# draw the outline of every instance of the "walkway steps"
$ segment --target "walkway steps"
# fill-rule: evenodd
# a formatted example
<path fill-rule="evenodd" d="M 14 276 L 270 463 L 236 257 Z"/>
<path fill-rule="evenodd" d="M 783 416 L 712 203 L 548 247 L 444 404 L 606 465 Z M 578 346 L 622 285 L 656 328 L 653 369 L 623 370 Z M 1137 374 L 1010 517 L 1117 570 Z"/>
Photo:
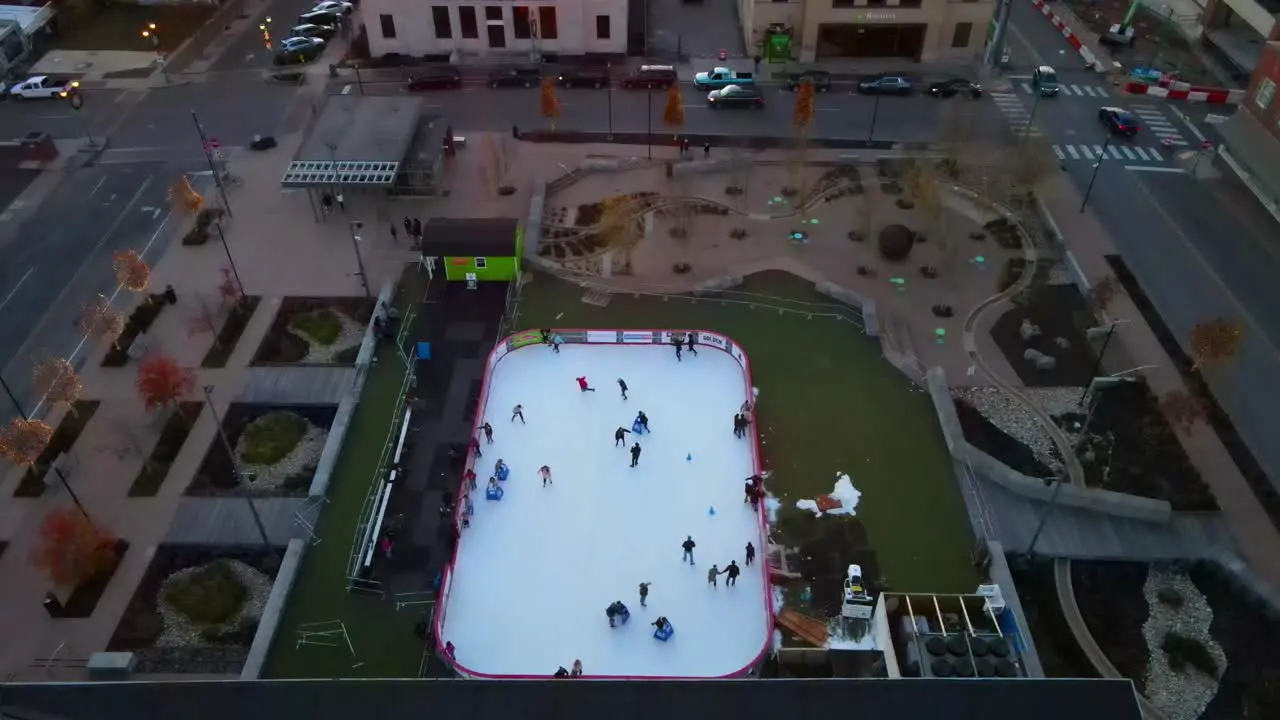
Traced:
<path fill-rule="evenodd" d="M 190 497 L 182 500 L 178 506 L 165 539 L 165 543 L 201 545 L 259 545 L 262 540 L 247 502 L 244 498 Z M 296 522 L 296 514 L 306 506 L 307 498 L 277 497 L 254 498 L 253 502 L 266 530 L 270 545 L 283 547 L 292 539 L 305 534 Z M 309 512 L 314 524 L 316 511 L 313 505 Z"/>
<path fill-rule="evenodd" d="M 790 609 L 784 608 L 776 614 L 776 623 L 797 637 L 819 648 L 826 647 L 829 635 L 827 623 L 805 615 Z"/>
<path fill-rule="evenodd" d="M 354 367 L 317 365 L 307 366 L 252 367 L 248 369 L 246 383 L 236 402 L 283 405 L 337 404 L 354 383 L 355 371 Z"/>

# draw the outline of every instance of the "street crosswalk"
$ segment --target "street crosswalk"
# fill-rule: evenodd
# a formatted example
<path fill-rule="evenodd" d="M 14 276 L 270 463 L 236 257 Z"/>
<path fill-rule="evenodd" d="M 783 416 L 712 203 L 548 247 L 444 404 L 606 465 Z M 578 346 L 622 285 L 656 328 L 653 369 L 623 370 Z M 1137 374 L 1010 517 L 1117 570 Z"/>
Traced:
<path fill-rule="evenodd" d="M 1166 142 L 1170 145 L 1177 146 L 1185 146 L 1189 144 L 1178 129 L 1163 114 L 1158 106 L 1152 105 L 1131 105 L 1130 110 L 1138 119 L 1142 129 L 1160 139 L 1162 143 Z"/>
<path fill-rule="evenodd" d="M 989 92 L 988 95 L 996 105 L 999 111 L 1005 116 L 1007 124 L 1019 136 L 1025 135 L 1033 137 L 1041 136 L 1041 131 L 1031 123 L 1031 115 L 1022 100 L 1017 94 L 1000 92 Z"/>
<path fill-rule="evenodd" d="M 1053 145 L 1053 151 L 1059 161 L 1073 160 L 1096 161 L 1102 159 L 1110 159 L 1134 162 L 1165 162 L 1166 154 L 1153 147 L 1145 147 L 1116 144 L 1103 145 L 1099 144 L 1088 145 L 1082 144 L 1071 145 Z"/>
<path fill-rule="evenodd" d="M 1061 95 L 1068 96 L 1073 96 L 1103 98 L 1108 97 L 1112 94 L 1108 89 L 1102 86 L 1092 85 L 1070 84 L 1063 83 L 1059 85 Z M 1035 94 L 1035 90 L 1029 82 L 1021 82 L 1020 87 L 1024 94 Z"/>

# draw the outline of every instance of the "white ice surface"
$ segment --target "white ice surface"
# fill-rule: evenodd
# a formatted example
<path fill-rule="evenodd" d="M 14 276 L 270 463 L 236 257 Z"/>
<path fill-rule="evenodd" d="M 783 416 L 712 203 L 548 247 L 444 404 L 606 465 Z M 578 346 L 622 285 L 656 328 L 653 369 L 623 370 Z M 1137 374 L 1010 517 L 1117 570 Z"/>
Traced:
<path fill-rule="evenodd" d="M 541 345 L 516 350 L 500 360 L 492 372 L 484 417 L 494 426 L 494 444 L 483 447 L 472 527 L 462 532 L 441 637 L 455 644 L 457 662 L 473 672 L 492 675 L 548 675 L 580 658 L 588 676 L 711 677 L 734 673 L 753 661 L 769 640 L 764 565 L 765 547 L 756 515 L 743 502 L 743 482 L 754 473 L 750 441 L 733 437 L 732 419 L 747 395 L 743 372 L 730 355 L 707 346 L 678 364 L 670 347 L 638 345 L 564 345 L 559 356 Z M 613 433 L 620 426 L 628 428 L 640 409 L 647 413 L 654 434 L 638 437 L 642 450 L 639 466 L 631 469 L 628 450 L 614 446 Z M 722 569 L 733 559 L 742 567 L 748 540 L 757 547 L 757 562 L 743 571 L 735 587 L 709 588 L 705 574 L 713 562 Z M 502 501 L 485 501 L 484 487 L 499 457 L 513 469 Z M 619 599 L 633 612 L 629 625 L 610 629 L 604 609 Z M 654 640 L 649 623 L 661 614 L 669 618 L 677 631 L 669 642 Z M 681 544 L 691 534 L 697 544 L 695 568 L 681 562 Z M 552 467 L 554 486 L 542 489 L 536 470 L 544 463 Z M 652 581 L 647 609 L 639 606 L 638 583 Z M 529 424 L 510 423 L 510 410 L 519 403 Z M 597 392 L 580 393 L 574 379 L 585 374 Z M 622 401 L 615 379 L 628 382 L 630 401 Z"/>

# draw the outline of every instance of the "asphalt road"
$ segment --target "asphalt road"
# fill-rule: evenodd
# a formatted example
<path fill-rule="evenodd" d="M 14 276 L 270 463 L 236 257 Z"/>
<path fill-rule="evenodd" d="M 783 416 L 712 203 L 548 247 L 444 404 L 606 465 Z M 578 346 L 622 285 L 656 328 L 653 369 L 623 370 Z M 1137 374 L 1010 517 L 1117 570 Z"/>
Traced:
<path fill-rule="evenodd" d="M 266 18 L 271 18 L 269 29 L 274 43 L 288 37 L 288 30 L 297 24 L 297 16 L 312 7 L 315 3 L 310 0 L 275 0 L 247 23 L 245 29 L 228 46 L 221 56 L 213 64 L 210 69 L 216 72 L 238 70 L 249 68 L 261 69 L 271 66 L 272 53 L 265 47 L 259 26 L 266 23 Z"/>
<path fill-rule="evenodd" d="M 128 110 L 129 93 L 112 90 L 86 90 L 86 104 L 79 111 L 72 109 L 66 101 L 52 99 L 15 101 L 10 99 L 0 102 L 0 138 L 8 139 L 20 137 L 34 131 L 48 132 L 56 139 L 84 137 L 86 131 L 99 136 Z"/>
<path fill-rule="evenodd" d="M 1111 158 L 1100 167 L 1089 204 L 1110 230 L 1117 247 L 1170 328 L 1186 343 L 1195 324 L 1214 317 L 1239 318 L 1245 323 L 1245 340 L 1240 354 L 1228 366 L 1207 373 L 1215 394 L 1274 483 L 1280 484 L 1280 443 L 1275 442 L 1274 415 L 1280 402 L 1280 302 L 1280 258 L 1275 250 L 1278 227 L 1259 205 L 1239 195 L 1230 180 L 1198 179 L 1179 171 L 1188 165 L 1166 155 L 1164 163 L 1139 163 Z M 1198 146 L 1197 129 L 1186 124 L 1164 103 L 1142 97 L 1116 95 L 1106 98 L 1063 96 L 1041 102 L 1034 121 L 1053 144 L 1097 147 L 1106 138 L 1096 115 L 1100 104 L 1116 105 L 1141 112 L 1142 133 L 1131 141 L 1117 141 L 1117 146 L 1151 147 L 1153 132 L 1175 132 L 1186 141 L 1185 152 Z M 1015 56 L 1025 52 L 1033 61 L 1054 64 L 1064 83 L 1098 82 L 1075 70 L 1064 71 L 1068 57 L 1076 57 L 1059 33 L 1026 2 L 1014 2 L 1012 45 Z M 1095 163 L 1082 159 L 1061 163 L 1081 191 L 1088 187 Z"/>

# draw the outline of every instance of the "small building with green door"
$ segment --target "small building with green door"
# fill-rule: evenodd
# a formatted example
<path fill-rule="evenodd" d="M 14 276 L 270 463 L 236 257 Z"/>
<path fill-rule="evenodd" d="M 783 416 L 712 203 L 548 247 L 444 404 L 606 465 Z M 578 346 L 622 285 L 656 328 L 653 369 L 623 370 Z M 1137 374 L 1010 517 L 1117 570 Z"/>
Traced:
<path fill-rule="evenodd" d="M 452 281 L 464 281 L 469 280 L 511 282 L 517 281 L 521 273 L 522 229 L 518 220 L 507 218 L 434 218 L 424 224 L 421 251 L 424 265 L 434 268 L 443 267 L 446 279 Z"/>

